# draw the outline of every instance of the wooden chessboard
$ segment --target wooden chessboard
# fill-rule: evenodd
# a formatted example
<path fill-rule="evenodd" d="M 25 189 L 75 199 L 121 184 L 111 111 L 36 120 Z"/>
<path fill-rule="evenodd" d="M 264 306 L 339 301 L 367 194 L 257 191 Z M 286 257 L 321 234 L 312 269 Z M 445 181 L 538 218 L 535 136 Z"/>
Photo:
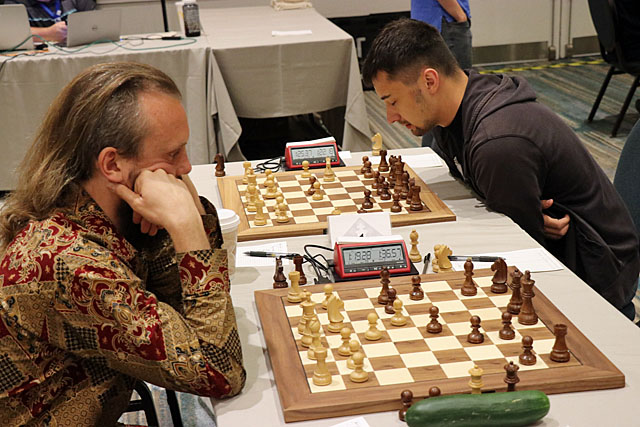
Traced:
<path fill-rule="evenodd" d="M 247 185 L 242 183 L 242 176 L 234 176 L 218 178 L 218 185 L 224 208 L 234 210 L 240 217 L 238 241 L 317 234 L 322 234 L 327 227 L 327 217 L 337 207 L 343 213 L 355 213 L 361 206 L 364 199 L 364 189 L 370 189 L 374 179 L 366 179 L 360 172 L 360 167 L 342 167 L 333 169 L 337 180 L 331 183 L 323 183 L 324 168 L 311 171 L 320 181 L 325 195 L 323 200 L 315 201 L 304 193 L 309 189 L 308 178 L 301 178 L 302 171 L 281 172 L 273 174 L 279 189 L 283 194 L 290 219 L 288 223 L 276 223 L 275 199 L 265 199 L 265 210 L 268 217 L 266 226 L 256 226 L 253 221 L 255 214 L 246 210 L 246 193 Z M 435 222 L 454 221 L 456 216 L 429 188 L 409 166 L 405 164 L 405 169 L 421 188 L 420 196 L 424 206 L 422 211 L 410 211 L 406 201 L 401 201 L 402 212 L 396 213 L 389 212 L 394 201 L 383 201 L 376 194 L 376 190 L 372 190 L 374 207 L 366 212 L 377 212 L 384 211 L 390 213 L 392 226 L 400 226 Z M 256 178 L 262 196 L 268 191 L 263 185 L 266 177 L 263 173 Z"/>
<path fill-rule="evenodd" d="M 287 302 L 287 289 L 273 289 L 254 292 L 285 420 L 289 422 L 401 409 L 400 396 L 402 390 L 409 389 L 414 393 L 414 401 L 426 397 L 431 386 L 438 386 L 444 394 L 469 393 L 469 369 L 476 364 L 483 369 L 483 392 L 506 391 L 504 365 L 511 361 L 519 365 L 517 389 L 539 389 L 549 394 L 624 387 L 624 376 L 536 287 L 533 303 L 540 320 L 533 326 L 520 325 L 514 315 L 513 324 L 517 337 L 511 341 L 500 340 L 498 333 L 502 326 L 501 318 L 511 294 L 494 294 L 490 291 L 492 272 L 487 269 L 475 271 L 474 279 L 479 287 L 477 296 L 465 297 L 459 292 L 465 277 L 463 272 L 421 275 L 425 300 L 410 301 L 411 277 L 392 277 L 391 284 L 404 304 L 403 313 L 408 316 L 408 324 L 398 328 L 390 324 L 391 317 L 377 301 L 380 290 L 379 279 L 334 284 L 334 291 L 344 302 L 345 325 L 357 332 L 351 336 L 361 342 L 365 356 L 365 370 L 369 372 L 369 381 L 357 384 L 350 381 L 345 358 L 336 352 L 341 343 L 340 334 L 328 332 L 328 316 L 320 304 L 324 298 L 323 284 L 302 287 L 311 292 L 322 328 L 322 344 L 329 349 L 327 361 L 333 382 L 330 386 L 318 387 L 311 380 L 316 363 L 307 358 L 305 348 L 301 346 L 297 327 L 302 311 L 300 305 Z M 549 355 L 554 343 L 553 326 L 559 322 L 568 326 L 566 341 L 571 354 L 570 362 L 558 363 L 550 360 Z M 537 362 L 534 366 L 520 365 L 521 341 L 526 334 L 533 338 Z M 471 330 L 469 320 L 472 315 L 480 315 L 485 341 L 481 344 L 470 344 L 465 339 Z M 364 334 L 368 327 L 367 316 L 373 309 L 379 315 L 378 328 L 384 332 L 380 341 L 366 341 Z M 432 304 L 438 306 L 443 332 L 434 335 L 426 332 L 426 324 L 430 321 L 429 310 Z"/>

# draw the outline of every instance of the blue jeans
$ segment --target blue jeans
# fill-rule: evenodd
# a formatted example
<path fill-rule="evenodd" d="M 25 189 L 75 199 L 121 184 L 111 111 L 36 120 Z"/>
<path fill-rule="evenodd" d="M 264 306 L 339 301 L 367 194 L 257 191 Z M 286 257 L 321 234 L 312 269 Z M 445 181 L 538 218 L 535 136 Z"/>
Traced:
<path fill-rule="evenodd" d="M 464 22 L 446 22 L 443 17 L 442 24 L 441 35 L 462 69 L 469 69 L 472 65 L 472 35 L 470 29 L 471 23 L 469 19 Z"/>

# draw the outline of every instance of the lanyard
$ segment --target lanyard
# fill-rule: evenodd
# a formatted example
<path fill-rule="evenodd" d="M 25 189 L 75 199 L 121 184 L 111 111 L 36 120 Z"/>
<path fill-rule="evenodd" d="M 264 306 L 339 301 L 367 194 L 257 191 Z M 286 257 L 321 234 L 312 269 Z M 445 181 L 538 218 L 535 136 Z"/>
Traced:
<path fill-rule="evenodd" d="M 55 7 L 56 12 L 55 14 L 43 3 L 39 3 L 41 7 L 50 17 L 52 19 L 57 22 L 61 21 L 62 8 L 61 7 L 61 0 L 56 0 Z"/>

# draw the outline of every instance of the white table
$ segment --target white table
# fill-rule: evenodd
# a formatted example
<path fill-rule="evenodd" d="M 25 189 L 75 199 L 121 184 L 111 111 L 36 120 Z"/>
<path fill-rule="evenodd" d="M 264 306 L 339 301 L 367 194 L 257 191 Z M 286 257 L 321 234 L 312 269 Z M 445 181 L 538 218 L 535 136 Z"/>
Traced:
<path fill-rule="evenodd" d="M 626 386 L 620 389 L 550 395 L 551 411 L 538 426 L 634 426 L 639 424 L 635 405 L 640 392 L 640 329 L 624 317 L 569 270 L 535 273 L 536 286 L 626 375 Z M 248 268 L 240 267 L 232 279 L 232 293 L 243 349 L 248 384 L 240 395 L 227 400 L 214 402 L 214 409 L 219 427 L 247 425 L 248 419 L 259 420 L 260 425 L 269 426 L 283 425 L 284 421 L 253 296 L 254 290 L 270 288 L 272 280 L 273 267 Z M 408 242 L 410 229 L 416 228 L 420 234 L 420 251 L 424 254 L 439 242 L 449 244 L 459 255 L 534 248 L 539 245 L 507 217 L 487 210 L 468 189 L 452 179 L 444 167 L 429 168 L 413 168 L 421 177 L 457 215 L 457 222 L 394 228 Z M 200 193 L 219 203 L 212 166 L 196 166 L 191 175 Z M 395 411 L 363 415 L 371 427 L 405 426 Z M 289 251 L 300 251 L 305 244 L 311 243 L 328 245 L 329 237 L 323 236 L 287 238 Z M 353 416 L 288 424 L 310 426 L 330 426 L 354 418 Z M 241 164 L 228 164 L 227 174 L 242 174 Z M 404 155 L 424 153 L 423 148 L 393 151 Z M 353 160 L 346 160 L 347 165 L 356 165 L 362 154 L 353 154 Z M 256 242 L 243 242 L 239 247 L 250 245 Z"/>
<path fill-rule="evenodd" d="M 78 48 L 66 48 L 66 52 L 54 50 L 34 56 L 20 57 L 9 60 L 7 56 L 0 56 L 0 63 L 10 60 L 4 66 L 0 75 L 0 145 L 2 152 L 0 159 L 0 190 L 10 190 L 15 188 L 15 169 L 31 143 L 49 105 L 64 86 L 81 71 L 94 64 L 115 61 L 132 61 L 141 62 L 157 67 L 169 75 L 176 83 L 182 94 L 191 132 L 188 153 L 193 164 L 210 163 L 217 152 L 211 115 L 217 112 L 211 101 L 207 88 L 213 75 L 217 70 L 205 37 L 199 37 L 194 43 L 188 40 L 154 41 L 131 40 L 121 42 L 121 47 L 110 44 L 94 45 L 71 54 Z"/>
<path fill-rule="evenodd" d="M 214 101 L 217 106 L 220 131 L 219 151 L 224 152 L 227 159 L 240 160 L 241 156 L 236 143 L 242 131 L 237 117 L 252 118 L 271 118 L 325 111 L 340 106 L 346 106 L 343 145 L 344 149 L 365 149 L 370 146 L 370 133 L 354 42 L 352 37 L 312 9 L 276 11 L 268 6 L 204 9 L 200 11 L 201 22 L 221 72 L 221 79 L 214 75 L 214 89 L 215 94 L 224 85 L 228 91 L 232 105 L 227 105 L 226 100 Z M 272 36 L 272 31 L 298 31 L 309 30 L 311 34 Z"/>

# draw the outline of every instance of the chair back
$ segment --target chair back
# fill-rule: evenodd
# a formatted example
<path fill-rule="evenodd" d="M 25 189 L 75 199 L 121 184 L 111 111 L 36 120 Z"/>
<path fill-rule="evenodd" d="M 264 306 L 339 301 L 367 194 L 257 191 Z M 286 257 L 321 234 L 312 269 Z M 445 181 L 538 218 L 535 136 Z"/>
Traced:
<path fill-rule="evenodd" d="M 596 30 L 598 39 L 602 49 L 603 49 L 608 53 L 613 53 L 616 48 L 616 44 L 618 39 L 616 33 L 616 27 L 617 23 L 614 0 L 588 0 L 589 8 L 594 26 Z"/>
<path fill-rule="evenodd" d="M 614 178 L 614 185 L 620 195 L 624 201 L 630 212 L 639 235 L 640 235 L 640 120 L 638 120 L 631 131 L 622 150 Z"/>

